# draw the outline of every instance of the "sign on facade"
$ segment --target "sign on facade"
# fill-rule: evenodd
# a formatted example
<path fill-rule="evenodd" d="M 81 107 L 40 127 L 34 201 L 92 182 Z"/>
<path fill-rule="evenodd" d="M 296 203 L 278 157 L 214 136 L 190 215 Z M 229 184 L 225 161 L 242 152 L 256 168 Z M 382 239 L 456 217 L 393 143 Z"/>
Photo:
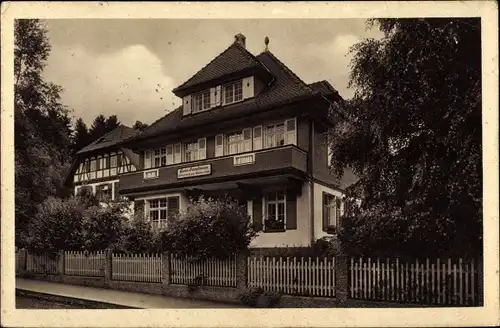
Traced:
<path fill-rule="evenodd" d="M 236 166 L 246 165 L 253 164 L 255 161 L 255 154 L 246 154 L 244 155 L 234 156 L 233 159 L 233 165 Z"/>
<path fill-rule="evenodd" d="M 177 175 L 178 179 L 187 178 L 191 177 L 207 175 L 211 174 L 211 164 L 206 164 L 208 165 L 204 165 L 192 167 L 182 168 L 177 170 Z"/>

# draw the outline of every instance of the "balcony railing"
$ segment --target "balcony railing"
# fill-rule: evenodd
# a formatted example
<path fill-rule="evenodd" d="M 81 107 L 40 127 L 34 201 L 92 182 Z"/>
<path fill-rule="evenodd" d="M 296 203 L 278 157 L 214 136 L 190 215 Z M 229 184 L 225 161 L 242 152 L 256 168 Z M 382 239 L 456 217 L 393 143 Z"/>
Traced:
<path fill-rule="evenodd" d="M 290 145 L 276 148 L 221 157 L 217 157 L 188 163 L 177 164 L 125 174 L 120 177 L 120 193 L 141 189 L 145 189 L 152 187 L 174 185 L 194 184 L 212 180 L 225 180 L 238 179 L 239 176 L 258 175 L 263 173 L 276 172 L 280 173 L 289 170 L 296 172 L 307 172 L 307 153 L 295 146 Z"/>

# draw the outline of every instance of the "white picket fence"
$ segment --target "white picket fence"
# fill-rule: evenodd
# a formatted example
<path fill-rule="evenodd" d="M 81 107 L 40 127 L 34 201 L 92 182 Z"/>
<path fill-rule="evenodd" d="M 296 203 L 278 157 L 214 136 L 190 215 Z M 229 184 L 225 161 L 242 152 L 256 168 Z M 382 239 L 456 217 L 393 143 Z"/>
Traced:
<path fill-rule="evenodd" d="M 162 278 L 162 259 L 161 254 L 112 254 L 112 279 L 120 281 L 128 281 L 143 282 L 160 283 Z"/>
<path fill-rule="evenodd" d="M 266 290 L 279 292 L 291 295 L 318 296 L 335 297 L 335 259 L 331 258 L 307 257 L 264 257 L 250 256 L 248 259 L 248 281 L 249 287 L 260 287 Z"/>
<path fill-rule="evenodd" d="M 65 251 L 64 254 L 64 274 L 68 275 L 85 276 L 104 277 L 105 273 L 105 269 L 106 255 L 104 251 L 88 253 L 83 252 L 79 251 Z"/>
<path fill-rule="evenodd" d="M 373 260 L 369 258 L 363 258 L 355 259 L 351 258 L 350 269 L 350 297 L 356 299 L 362 299 L 378 301 L 388 301 L 434 305 L 478 305 L 480 300 L 478 292 L 479 268 L 474 260 L 468 261 L 448 259 L 444 261 L 439 259 L 432 261 L 428 259 L 410 262 L 397 259 Z"/>
<path fill-rule="evenodd" d="M 181 258 L 171 253 L 170 262 L 170 282 L 173 284 L 181 284 L 188 285 L 197 283 L 208 286 L 236 287 L 236 260 L 235 256 L 225 260 L 213 259 L 199 262 L 195 261 L 190 261 L 185 258 Z"/>
<path fill-rule="evenodd" d="M 59 274 L 59 264 L 58 255 L 50 255 L 46 253 L 37 254 L 33 254 L 28 252 L 27 255 L 26 266 L 26 270 L 29 272 L 43 274 Z"/>
<path fill-rule="evenodd" d="M 26 254 L 26 252 L 16 251 L 15 254 L 15 270 L 16 274 L 20 272 L 23 264 L 24 258 L 23 254 Z"/>

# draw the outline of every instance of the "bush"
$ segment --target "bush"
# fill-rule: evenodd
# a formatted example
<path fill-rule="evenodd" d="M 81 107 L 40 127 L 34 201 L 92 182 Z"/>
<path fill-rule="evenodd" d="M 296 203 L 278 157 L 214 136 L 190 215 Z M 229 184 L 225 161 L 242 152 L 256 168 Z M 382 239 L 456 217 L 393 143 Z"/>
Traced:
<path fill-rule="evenodd" d="M 86 209 L 84 204 L 75 198 L 64 200 L 52 197 L 50 197 L 37 207 L 37 212 L 34 218 L 29 223 L 27 242 L 27 248 L 31 251 L 55 252 L 59 250 L 78 250 L 83 248 L 85 239 L 83 235 L 83 223 Z"/>
<path fill-rule="evenodd" d="M 213 257 L 221 259 L 224 259 L 239 251 L 246 250 L 251 241 L 256 235 L 256 233 L 250 224 L 249 217 L 244 209 L 235 202 L 229 199 L 205 199 L 201 197 L 197 200 L 192 202 L 188 207 L 186 212 L 178 215 L 175 219 L 170 222 L 167 230 L 161 232 L 161 246 L 162 250 L 170 251 L 182 257 L 186 257 L 195 260 L 201 260 Z"/>
<path fill-rule="evenodd" d="M 119 202 L 112 202 L 100 205 L 95 205 L 95 200 L 83 191 L 77 197 L 66 199 L 61 199 L 50 197 L 38 206 L 36 215 L 30 222 L 28 230 L 27 247 L 30 251 L 45 252 L 56 252 L 60 250 L 85 250 L 92 251 L 105 249 L 118 243 L 123 233 L 127 219 L 123 216 L 126 209 L 125 203 Z"/>
<path fill-rule="evenodd" d="M 119 252 L 155 253 L 160 251 L 158 243 L 159 233 L 153 229 L 149 223 L 144 220 L 142 213 L 136 212 L 132 220 L 126 222 L 122 235 L 119 241 L 114 247 L 114 251 Z"/>
<path fill-rule="evenodd" d="M 326 236 L 328 237 L 323 237 L 314 241 L 311 246 L 313 253 L 317 256 L 332 257 L 340 254 L 340 250 L 339 241 L 334 237 Z"/>

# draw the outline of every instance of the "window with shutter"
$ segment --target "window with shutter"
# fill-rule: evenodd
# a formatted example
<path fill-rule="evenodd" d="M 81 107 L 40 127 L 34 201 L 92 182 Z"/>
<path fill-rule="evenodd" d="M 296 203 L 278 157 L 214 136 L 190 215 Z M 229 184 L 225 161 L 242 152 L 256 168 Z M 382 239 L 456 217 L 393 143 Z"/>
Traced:
<path fill-rule="evenodd" d="M 224 154 L 224 143 L 223 141 L 224 137 L 221 133 L 221 135 L 217 135 L 215 138 L 215 155 L 216 157 L 223 156 Z"/>
<path fill-rule="evenodd" d="M 182 148 L 180 143 L 176 144 L 175 143 L 174 150 L 174 163 L 181 163 L 182 159 Z"/>
<path fill-rule="evenodd" d="M 151 152 L 150 150 L 146 150 L 144 154 L 144 167 L 147 169 L 151 168 Z"/>
<path fill-rule="evenodd" d="M 294 117 L 293 119 L 289 119 L 285 121 L 285 144 L 290 145 L 288 144 L 292 144 L 296 145 L 296 120 Z"/>
<path fill-rule="evenodd" d="M 286 224 L 286 195 L 284 191 L 279 191 L 277 192 L 270 192 L 265 195 L 265 206 L 264 227 L 264 231 L 280 231 L 285 230 Z"/>
<path fill-rule="evenodd" d="M 199 160 L 204 159 L 206 159 L 206 138 L 201 138 L 199 139 L 198 140 L 198 158 Z"/>
<path fill-rule="evenodd" d="M 172 145 L 168 145 L 166 148 L 166 161 L 167 165 L 173 164 L 174 160 L 173 162 L 174 155 L 173 151 L 173 147 Z"/>
<path fill-rule="evenodd" d="M 258 126 L 253 128 L 253 148 L 254 150 L 258 150 L 262 149 L 262 126 Z"/>
<path fill-rule="evenodd" d="M 247 152 L 252 150 L 252 129 L 248 128 L 243 130 L 243 152 Z"/>
<path fill-rule="evenodd" d="M 327 193 L 323 193 L 323 231 L 330 233 L 336 233 L 338 230 L 340 214 L 340 206 L 341 202 L 340 199 L 333 195 Z"/>
<path fill-rule="evenodd" d="M 191 114 L 191 95 L 190 95 L 183 97 L 183 115 L 187 115 Z"/>

